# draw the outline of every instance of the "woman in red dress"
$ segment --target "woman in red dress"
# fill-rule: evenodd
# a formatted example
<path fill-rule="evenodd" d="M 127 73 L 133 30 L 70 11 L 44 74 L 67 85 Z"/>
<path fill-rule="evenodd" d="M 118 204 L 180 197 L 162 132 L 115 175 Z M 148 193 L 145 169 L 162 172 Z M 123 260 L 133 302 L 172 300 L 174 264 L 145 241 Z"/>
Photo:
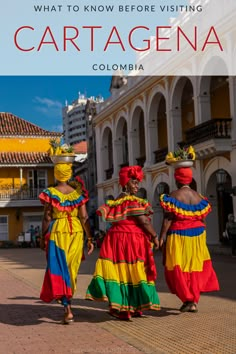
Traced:
<path fill-rule="evenodd" d="M 135 195 L 138 191 L 138 184 L 143 178 L 143 173 L 140 165 L 121 168 L 119 175 L 119 181 L 123 190 L 116 200 L 107 200 L 105 204 L 100 207 L 97 212 L 106 222 L 112 223 L 103 241 L 93 277 L 87 291 L 86 298 L 90 300 L 94 300 L 109 301 L 110 315 L 123 320 L 130 320 L 132 316 L 140 317 L 143 310 L 159 310 L 160 308 L 158 295 L 156 291 L 155 282 L 157 276 L 152 249 L 152 242 L 157 250 L 159 246 L 158 237 L 150 222 L 150 216 L 153 212 L 151 207 L 147 200 L 136 197 Z"/>

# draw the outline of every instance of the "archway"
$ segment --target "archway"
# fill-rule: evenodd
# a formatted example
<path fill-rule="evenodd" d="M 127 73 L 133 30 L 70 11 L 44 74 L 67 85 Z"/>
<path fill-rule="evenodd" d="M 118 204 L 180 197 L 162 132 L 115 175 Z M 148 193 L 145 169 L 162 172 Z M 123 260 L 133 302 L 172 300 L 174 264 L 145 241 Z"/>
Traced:
<path fill-rule="evenodd" d="M 230 194 L 232 187 L 231 177 L 226 170 L 225 172 L 227 175 L 226 179 L 226 183 L 223 185 L 217 185 L 217 181 L 216 174 L 218 170 L 213 172 L 208 180 L 206 191 L 206 195 L 207 195 L 212 207 L 212 212 L 208 215 L 207 220 L 207 243 L 212 244 L 217 244 L 224 241 L 223 238 L 223 234 L 229 214 L 233 213 L 233 208 L 232 197 Z"/>

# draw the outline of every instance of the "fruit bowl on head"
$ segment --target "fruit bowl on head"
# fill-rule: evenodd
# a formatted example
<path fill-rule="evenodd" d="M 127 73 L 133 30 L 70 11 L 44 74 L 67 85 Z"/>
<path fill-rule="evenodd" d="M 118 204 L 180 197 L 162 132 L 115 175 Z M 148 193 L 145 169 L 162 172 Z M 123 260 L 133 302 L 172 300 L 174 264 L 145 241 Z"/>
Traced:
<path fill-rule="evenodd" d="M 189 160 L 185 159 L 187 160 L 181 159 L 183 160 L 170 161 L 166 161 L 166 164 L 175 167 L 173 168 L 189 167 L 193 166 L 193 160 Z"/>
<path fill-rule="evenodd" d="M 64 163 L 65 164 L 73 163 L 75 160 L 75 155 L 73 154 L 64 154 L 66 155 L 60 154 L 62 155 L 56 155 L 50 156 L 51 159 L 54 164 Z"/>

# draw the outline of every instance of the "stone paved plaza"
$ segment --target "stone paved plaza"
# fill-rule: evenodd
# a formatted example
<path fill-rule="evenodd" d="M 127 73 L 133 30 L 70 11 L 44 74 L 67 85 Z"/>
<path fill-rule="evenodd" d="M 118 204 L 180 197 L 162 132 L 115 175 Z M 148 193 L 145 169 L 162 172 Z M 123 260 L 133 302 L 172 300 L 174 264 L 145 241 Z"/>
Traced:
<path fill-rule="evenodd" d="M 95 262 L 98 256 L 98 249 L 83 262 L 78 277 L 78 289 L 73 303 L 74 307 L 75 323 L 65 326 L 60 323 L 62 316 L 62 308 L 57 304 L 45 304 L 39 300 L 40 287 L 43 279 L 45 264 L 45 255 L 40 249 L 0 249 L 0 277 L 1 281 L 0 304 L 0 333 L 1 339 L 0 354 L 35 354 L 39 353 L 44 354 L 55 353 L 59 354 L 94 353 L 135 353 L 152 353 L 163 354 L 167 353 L 180 354 L 232 354 L 236 353 L 236 260 L 227 255 L 213 255 L 213 263 L 219 279 L 221 288 L 220 292 L 203 295 L 200 300 L 198 313 L 181 313 L 177 310 L 181 304 L 178 298 L 168 292 L 164 279 L 160 252 L 156 252 L 156 259 L 159 275 L 157 286 L 161 302 L 162 309 L 158 312 L 147 312 L 145 318 L 136 318 L 129 322 L 122 322 L 112 318 L 107 313 L 107 304 L 83 300 L 86 288 L 91 278 Z"/>

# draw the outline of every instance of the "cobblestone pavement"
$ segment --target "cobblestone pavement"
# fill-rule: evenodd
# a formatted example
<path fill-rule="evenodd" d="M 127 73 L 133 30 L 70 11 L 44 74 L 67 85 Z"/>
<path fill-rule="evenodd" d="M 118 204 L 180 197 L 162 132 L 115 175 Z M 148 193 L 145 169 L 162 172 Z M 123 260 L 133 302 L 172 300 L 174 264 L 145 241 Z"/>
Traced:
<path fill-rule="evenodd" d="M 181 304 L 177 297 L 169 293 L 164 280 L 160 253 L 156 253 L 156 261 L 159 273 L 157 286 L 161 301 L 162 310 L 157 312 L 147 312 L 146 318 L 136 318 L 131 322 L 122 322 L 112 318 L 107 313 L 107 304 L 84 300 L 85 291 L 90 280 L 98 254 L 98 249 L 82 263 L 78 279 L 78 289 L 73 303 L 76 322 L 67 326 L 61 325 L 62 309 L 58 304 L 43 304 L 38 297 L 43 278 L 45 265 L 45 254 L 38 249 L 0 249 L 0 277 L 1 281 L 0 302 L 0 333 L 1 339 L 0 354 L 35 354 L 39 353 L 44 354 L 55 353 L 59 354 L 94 353 L 118 353 L 197 354 L 236 354 L 236 260 L 227 255 L 217 255 L 213 257 L 214 266 L 220 281 L 221 291 L 202 296 L 199 305 L 199 310 L 198 314 L 188 313 L 181 313 L 177 310 Z"/>

